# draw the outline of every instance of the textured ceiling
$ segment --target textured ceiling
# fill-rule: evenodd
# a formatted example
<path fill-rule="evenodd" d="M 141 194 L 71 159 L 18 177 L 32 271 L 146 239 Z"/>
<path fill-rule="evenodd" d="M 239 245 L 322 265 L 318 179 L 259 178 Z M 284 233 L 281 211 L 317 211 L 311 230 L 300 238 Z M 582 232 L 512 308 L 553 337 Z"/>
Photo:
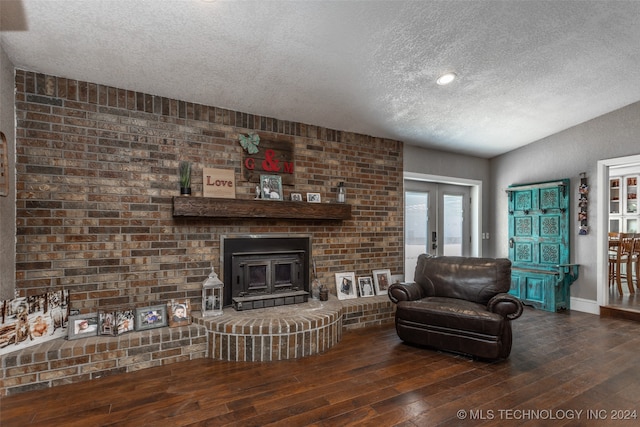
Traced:
<path fill-rule="evenodd" d="M 101 0 L 0 0 L 0 42 L 15 67 L 287 120 L 401 140 L 416 145 L 485 157 L 493 157 L 640 100 L 640 1 L 301 1 Z M 443 71 L 455 71 L 460 78 L 447 87 L 436 86 L 435 80 Z"/>

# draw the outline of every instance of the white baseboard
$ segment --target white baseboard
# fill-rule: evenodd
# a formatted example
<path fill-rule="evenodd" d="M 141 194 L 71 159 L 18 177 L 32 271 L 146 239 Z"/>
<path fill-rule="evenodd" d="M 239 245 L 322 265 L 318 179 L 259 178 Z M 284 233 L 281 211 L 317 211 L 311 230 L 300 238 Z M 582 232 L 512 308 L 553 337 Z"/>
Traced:
<path fill-rule="evenodd" d="M 600 309 L 597 300 L 589 300 L 575 297 L 571 297 L 570 300 L 571 310 L 583 312 L 598 315 L 600 314 Z"/>

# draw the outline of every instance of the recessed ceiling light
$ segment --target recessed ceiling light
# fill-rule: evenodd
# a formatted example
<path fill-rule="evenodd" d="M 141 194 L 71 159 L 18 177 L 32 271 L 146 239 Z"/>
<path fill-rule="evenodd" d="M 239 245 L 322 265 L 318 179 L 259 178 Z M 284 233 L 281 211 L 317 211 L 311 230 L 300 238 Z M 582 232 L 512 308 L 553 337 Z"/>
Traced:
<path fill-rule="evenodd" d="M 452 82 L 457 78 L 456 74 L 452 72 L 448 72 L 440 76 L 435 82 L 439 85 L 446 85 Z"/>

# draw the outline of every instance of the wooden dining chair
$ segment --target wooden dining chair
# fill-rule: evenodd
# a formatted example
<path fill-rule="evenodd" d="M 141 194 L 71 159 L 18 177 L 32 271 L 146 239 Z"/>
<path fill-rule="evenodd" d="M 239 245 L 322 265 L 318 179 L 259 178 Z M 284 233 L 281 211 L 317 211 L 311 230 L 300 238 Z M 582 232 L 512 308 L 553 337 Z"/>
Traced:
<path fill-rule="evenodd" d="M 633 280 L 634 275 L 635 279 L 636 288 L 640 288 L 640 233 L 636 233 L 634 236 L 634 243 L 631 251 L 627 260 L 627 276 L 628 280 Z M 629 276 L 632 275 L 631 279 Z"/>
<path fill-rule="evenodd" d="M 618 241 L 616 245 L 610 245 L 611 251 L 609 255 L 609 269 L 610 287 L 615 281 L 619 295 L 623 296 L 622 283 L 622 278 L 623 274 L 621 268 L 623 264 L 627 267 L 624 274 L 630 294 L 635 294 L 633 283 L 633 273 L 632 264 L 634 247 L 636 239 L 634 233 L 620 233 Z"/>
<path fill-rule="evenodd" d="M 615 263 L 619 241 L 619 232 L 608 232 L 608 256 L 609 260 L 608 267 L 608 274 L 609 286 L 612 286 L 616 279 L 615 274 Z"/>

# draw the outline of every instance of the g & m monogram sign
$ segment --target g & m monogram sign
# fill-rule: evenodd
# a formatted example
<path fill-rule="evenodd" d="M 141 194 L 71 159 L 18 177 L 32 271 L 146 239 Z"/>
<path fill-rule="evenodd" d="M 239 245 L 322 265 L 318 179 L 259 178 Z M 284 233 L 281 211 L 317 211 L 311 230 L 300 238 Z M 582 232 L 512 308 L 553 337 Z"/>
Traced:
<path fill-rule="evenodd" d="M 250 182 L 259 182 L 261 174 L 281 175 L 283 185 L 295 185 L 295 179 L 294 173 L 295 171 L 293 159 L 294 143 L 290 142 L 275 141 L 260 139 L 257 153 L 251 154 L 246 151 L 243 152 L 243 170 L 244 178 Z"/>

